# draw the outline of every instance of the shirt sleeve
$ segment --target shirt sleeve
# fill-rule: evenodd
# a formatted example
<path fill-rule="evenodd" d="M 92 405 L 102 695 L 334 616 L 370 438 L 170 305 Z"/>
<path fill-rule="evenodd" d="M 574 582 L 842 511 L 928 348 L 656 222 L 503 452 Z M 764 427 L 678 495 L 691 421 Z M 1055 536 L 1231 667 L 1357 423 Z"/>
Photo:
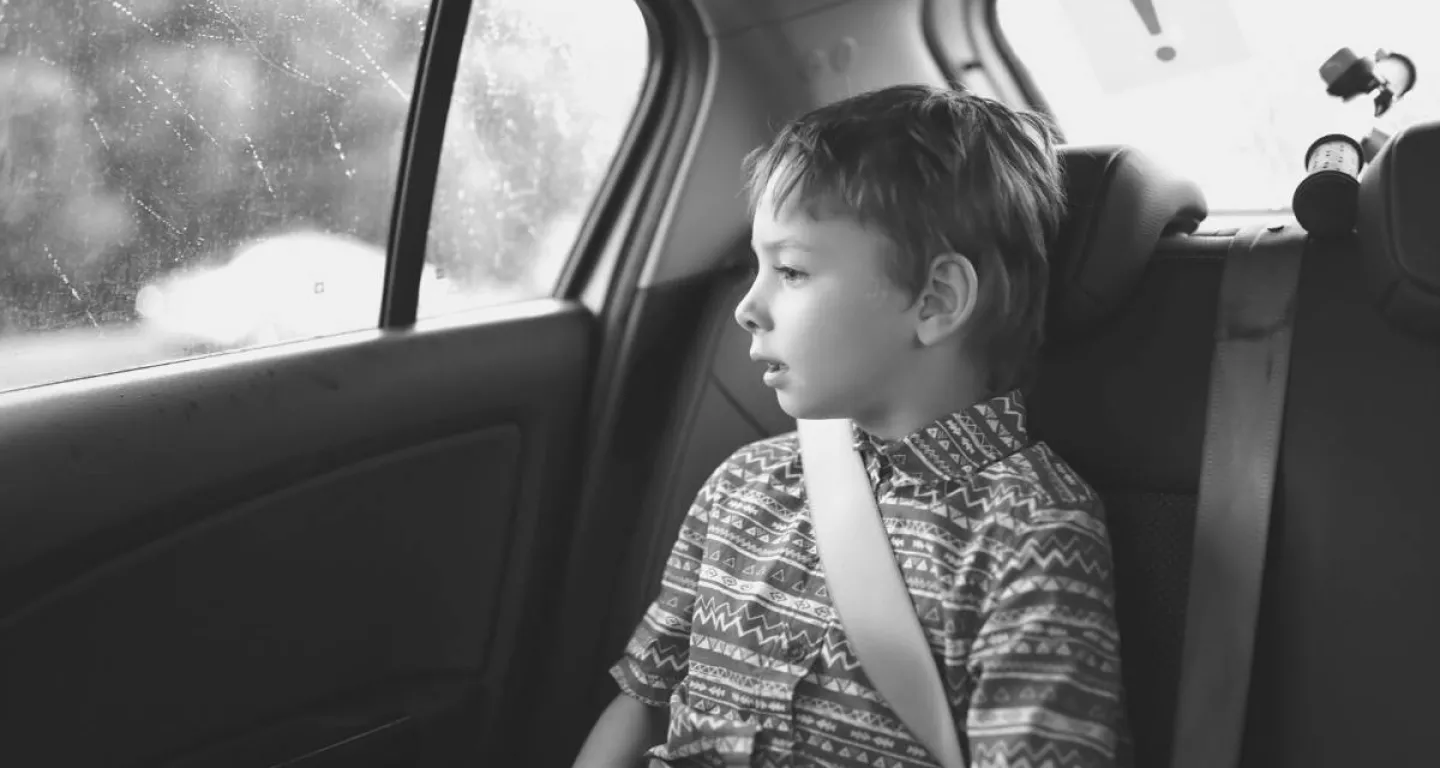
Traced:
<path fill-rule="evenodd" d="M 651 706 L 666 706 L 673 690 L 687 674 L 692 619 L 711 508 L 721 492 L 721 484 L 729 465 L 728 461 L 714 471 L 701 488 L 689 509 L 670 552 L 661 581 L 659 594 L 649 606 L 628 642 L 623 656 L 609 671 L 623 692 Z"/>
<path fill-rule="evenodd" d="M 1017 522 L 1013 547 L 998 559 L 983 621 L 968 661 L 973 688 L 962 733 L 968 738 L 972 768 L 996 768 L 1019 765 L 1046 765 L 1058 768 L 1114 767 L 1125 729 L 1118 632 L 1115 616 L 1111 549 L 1098 499 L 1090 509 L 1039 509 Z"/>

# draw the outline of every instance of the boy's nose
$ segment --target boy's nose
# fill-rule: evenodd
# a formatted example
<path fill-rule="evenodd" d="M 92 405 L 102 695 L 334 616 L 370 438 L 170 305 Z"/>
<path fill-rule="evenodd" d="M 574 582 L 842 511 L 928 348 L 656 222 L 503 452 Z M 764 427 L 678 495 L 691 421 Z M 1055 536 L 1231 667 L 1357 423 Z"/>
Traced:
<path fill-rule="evenodd" d="M 752 334 L 759 332 L 766 329 L 766 323 L 763 312 L 755 298 L 753 287 L 739 302 L 735 310 L 735 320 L 743 329 Z"/>

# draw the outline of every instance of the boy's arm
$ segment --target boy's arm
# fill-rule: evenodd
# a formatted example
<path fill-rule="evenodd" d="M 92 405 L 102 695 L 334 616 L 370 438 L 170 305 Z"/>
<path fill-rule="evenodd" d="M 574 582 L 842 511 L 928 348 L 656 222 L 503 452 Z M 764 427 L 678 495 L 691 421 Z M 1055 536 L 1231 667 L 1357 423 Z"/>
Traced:
<path fill-rule="evenodd" d="M 666 734 L 668 709 L 661 707 L 653 707 L 622 693 L 616 697 L 597 721 L 574 764 L 574 768 L 633 768 L 644 764 L 643 755 L 650 747 L 664 741 Z"/>
<path fill-rule="evenodd" d="M 1038 509 L 1015 531 L 1014 550 L 997 566 L 986 603 L 988 610 L 970 656 L 970 671 L 974 686 L 963 731 L 969 740 L 971 768 L 1028 764 L 1069 768 L 1114 767 L 1124 722 L 1118 632 L 1115 616 L 1111 551 L 1098 500 L 1091 510 Z"/>
<path fill-rule="evenodd" d="M 665 740 L 670 694 L 687 674 L 692 620 L 711 507 L 721 491 L 720 485 L 728 467 L 729 461 L 715 470 L 698 493 L 685 518 L 667 560 L 658 597 L 650 604 L 627 645 L 623 657 L 609 670 L 622 691 L 596 723 L 574 765 L 578 768 L 640 764 L 644 751 Z"/>

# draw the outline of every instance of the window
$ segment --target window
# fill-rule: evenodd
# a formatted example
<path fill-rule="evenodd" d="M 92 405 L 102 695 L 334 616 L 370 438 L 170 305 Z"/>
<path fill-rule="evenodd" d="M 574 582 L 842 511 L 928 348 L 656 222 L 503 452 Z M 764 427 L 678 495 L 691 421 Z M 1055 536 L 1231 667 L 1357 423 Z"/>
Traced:
<path fill-rule="evenodd" d="M 1296 185 L 1304 175 L 1303 154 L 1316 138 L 1339 131 L 1361 139 L 1373 125 L 1373 101 L 1361 98 L 1346 104 L 1326 94 L 1319 66 L 1342 46 L 1368 56 L 1380 48 L 1408 55 L 1419 71 L 1415 87 L 1385 117 L 1391 128 L 1440 116 L 1440 94 L 1435 77 L 1440 65 L 1433 39 L 1440 13 L 1429 0 L 1372 0 L 1362 3 L 1320 0 L 996 0 L 1000 30 L 1048 102 L 1069 143 L 1129 143 L 1200 183 L 1215 211 L 1287 210 Z M 1137 9 L 1154 8 L 1153 26 L 1145 23 Z"/>
<path fill-rule="evenodd" d="M 0 390 L 205 354 L 374 327 L 379 314 L 387 237 L 404 131 L 430 0 L 0 0 L 0 329 Z M 443 148 L 419 311 L 426 315 L 550 294 L 636 106 L 646 70 L 649 34 L 634 0 L 475 0 Z"/>
<path fill-rule="evenodd" d="M 604 179 L 638 103 L 648 60 L 648 30 L 635 0 L 489 0 L 484 14 L 473 11 L 448 117 L 426 257 L 427 265 L 418 310 L 421 316 L 552 293 L 583 220 Z"/>

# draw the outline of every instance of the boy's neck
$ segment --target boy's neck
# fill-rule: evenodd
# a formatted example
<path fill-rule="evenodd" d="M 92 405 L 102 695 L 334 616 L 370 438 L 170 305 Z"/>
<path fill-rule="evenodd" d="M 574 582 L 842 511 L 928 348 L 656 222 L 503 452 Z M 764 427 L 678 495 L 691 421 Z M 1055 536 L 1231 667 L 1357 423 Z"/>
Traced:
<path fill-rule="evenodd" d="M 987 390 L 983 375 L 972 366 L 951 364 L 936 366 L 934 370 L 923 370 L 926 366 L 915 366 L 892 393 L 890 402 L 877 405 L 873 412 L 853 415 L 852 421 L 863 430 L 883 440 L 896 440 L 907 436 L 942 418 L 971 406 L 990 396 Z"/>

